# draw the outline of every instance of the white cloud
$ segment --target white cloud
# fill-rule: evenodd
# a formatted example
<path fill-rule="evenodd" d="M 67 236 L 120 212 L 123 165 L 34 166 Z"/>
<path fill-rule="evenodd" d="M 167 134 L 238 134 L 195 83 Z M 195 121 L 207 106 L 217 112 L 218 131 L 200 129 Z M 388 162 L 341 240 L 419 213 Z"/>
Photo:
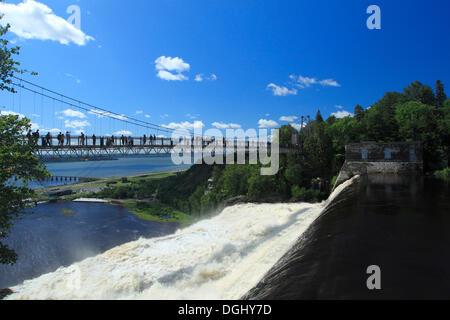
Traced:
<path fill-rule="evenodd" d="M 216 81 L 218 78 L 216 74 L 212 74 L 209 76 L 205 78 L 204 75 L 205 74 L 198 74 L 196 75 L 194 80 L 197 82 L 201 82 L 205 80 L 212 81 Z"/>
<path fill-rule="evenodd" d="M 5 110 L 7 111 L 0 111 L 1 113 L 1 115 L 15 115 L 19 116 L 19 119 L 21 119 L 25 117 L 26 116 L 20 113 L 17 113 L 13 111 Z"/>
<path fill-rule="evenodd" d="M 129 118 L 122 114 L 120 115 L 113 114 L 109 112 L 98 110 L 92 109 L 87 113 L 95 115 L 99 118 L 109 117 L 112 118 L 119 120 L 126 120 Z"/>
<path fill-rule="evenodd" d="M 275 128 L 279 126 L 279 125 L 276 121 L 272 120 L 260 119 L 258 122 L 259 128 Z"/>
<path fill-rule="evenodd" d="M 290 79 L 295 81 L 296 85 L 301 88 L 309 87 L 312 85 L 317 83 L 317 79 L 313 78 L 305 77 L 301 76 L 301 75 L 297 77 L 294 75 L 290 75 Z"/>
<path fill-rule="evenodd" d="M 135 112 L 136 115 L 141 114 L 143 114 L 143 111 L 141 110 L 139 110 Z"/>
<path fill-rule="evenodd" d="M 67 128 L 71 128 L 75 129 L 87 127 L 92 125 L 86 120 L 80 121 L 82 120 L 65 120 L 65 127 Z"/>
<path fill-rule="evenodd" d="M 156 75 L 161 79 L 168 81 L 184 81 L 190 79 L 181 73 L 190 70 L 190 65 L 182 60 L 181 58 L 177 57 L 174 58 L 162 56 L 155 60 L 155 64 L 156 70 L 160 70 Z M 175 74 L 168 71 L 173 71 L 178 72 Z"/>
<path fill-rule="evenodd" d="M 272 90 L 274 96 L 280 96 L 295 95 L 297 94 L 297 90 L 296 89 L 292 89 L 290 90 L 286 87 L 281 87 L 276 85 L 272 83 L 271 83 L 267 86 L 267 90 Z"/>
<path fill-rule="evenodd" d="M 164 70 L 162 70 L 158 72 L 157 76 L 161 79 L 168 81 L 183 81 L 188 80 L 188 77 L 180 73 L 174 74 Z"/>
<path fill-rule="evenodd" d="M 190 118 L 192 120 L 196 119 L 199 115 L 193 115 L 189 113 L 185 115 L 187 116 L 186 117 Z"/>
<path fill-rule="evenodd" d="M 86 115 L 83 113 L 82 112 L 70 109 L 66 109 L 68 110 L 64 110 L 56 114 L 62 114 L 63 116 L 70 117 L 79 118 L 83 119 L 86 118 Z"/>
<path fill-rule="evenodd" d="M 345 107 L 341 105 L 339 105 L 334 106 L 338 109 L 342 109 Z"/>
<path fill-rule="evenodd" d="M 203 128 L 204 126 L 203 122 L 201 121 L 195 121 L 191 123 L 192 122 L 184 121 L 186 122 L 176 123 L 173 122 L 167 125 L 162 125 L 163 127 L 171 129 L 177 129 L 192 130 L 195 128 Z"/>
<path fill-rule="evenodd" d="M 145 118 L 151 118 L 151 116 L 149 115 L 145 115 Z"/>
<path fill-rule="evenodd" d="M 64 74 L 68 77 L 69 77 L 73 79 L 74 79 L 77 84 L 81 83 L 81 80 L 77 78 L 73 75 L 69 73 Z"/>
<path fill-rule="evenodd" d="M 164 119 L 169 117 L 169 115 L 168 114 L 165 114 L 161 115 L 161 119 L 162 117 Z"/>
<path fill-rule="evenodd" d="M 288 122 L 293 122 L 297 119 L 299 118 L 296 116 L 283 116 L 278 120 Z"/>
<path fill-rule="evenodd" d="M 230 129 L 230 128 L 234 129 L 238 129 L 242 128 L 242 126 L 238 124 L 232 123 L 228 123 L 228 124 L 220 122 L 213 122 L 212 125 L 213 126 L 219 129 Z"/>
<path fill-rule="evenodd" d="M 61 17 L 54 14 L 51 8 L 44 4 L 33 0 L 26 0 L 18 4 L 14 4 L 0 3 L 0 10 L 4 15 L 0 22 L 3 26 L 9 23 L 11 27 L 10 31 L 14 33 L 21 38 L 28 39 L 50 40 L 57 41 L 62 44 L 67 45 L 70 43 L 74 43 L 80 46 L 86 45 L 88 41 L 94 40 L 94 38 L 89 36 Z"/>
<path fill-rule="evenodd" d="M 323 86 L 327 86 L 340 87 L 341 85 L 336 81 L 332 79 L 329 79 L 319 80 L 316 78 L 305 77 L 300 75 L 298 76 L 294 75 L 290 75 L 289 78 L 294 81 L 294 85 L 302 89 L 310 87 L 310 86 L 318 84 Z"/>
<path fill-rule="evenodd" d="M 268 113 L 266 113 L 265 116 L 268 117 L 271 115 Z"/>
<path fill-rule="evenodd" d="M 334 116 L 339 119 L 342 118 L 348 117 L 348 116 L 352 117 L 354 116 L 353 113 L 347 112 L 349 111 L 341 110 L 343 111 L 339 111 L 331 114 L 333 116 Z"/>
<path fill-rule="evenodd" d="M 132 134 L 132 132 L 130 131 L 125 130 L 121 130 L 121 131 L 114 132 L 114 135 L 118 135 L 131 136 Z"/>
<path fill-rule="evenodd" d="M 190 67 L 190 65 L 182 60 L 181 58 L 177 57 L 174 58 L 170 57 L 161 56 L 155 61 L 156 67 L 157 70 L 161 70 L 176 71 L 180 73 L 185 71 L 189 71 Z"/>
<path fill-rule="evenodd" d="M 45 132 L 50 132 L 52 134 L 60 134 L 58 133 L 62 132 L 62 130 L 55 128 L 51 128 L 53 129 L 43 129 L 40 131 Z"/>
<path fill-rule="evenodd" d="M 291 126 L 297 130 L 298 132 L 301 128 L 301 124 L 295 123 L 290 123 L 290 127 Z"/>
<path fill-rule="evenodd" d="M 340 87 L 341 85 L 336 81 L 332 79 L 324 79 L 326 80 L 321 80 L 320 83 L 322 86 L 327 86 Z"/>

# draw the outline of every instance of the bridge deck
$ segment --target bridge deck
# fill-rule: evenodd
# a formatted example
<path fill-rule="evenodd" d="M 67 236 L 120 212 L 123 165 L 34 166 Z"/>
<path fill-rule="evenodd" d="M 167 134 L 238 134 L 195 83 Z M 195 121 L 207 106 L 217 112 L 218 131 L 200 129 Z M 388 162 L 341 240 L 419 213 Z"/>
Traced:
<path fill-rule="evenodd" d="M 38 157 L 51 160 L 64 159 L 102 159 L 137 156 L 152 156 L 164 154 L 170 154 L 175 147 L 179 146 L 183 147 L 185 151 L 193 153 L 197 152 L 201 152 L 206 148 L 215 148 L 216 153 L 221 147 L 224 152 L 259 152 L 260 149 L 270 151 L 271 147 L 270 143 L 255 142 L 249 141 L 236 141 L 224 140 L 215 141 L 194 139 L 182 140 L 175 140 L 168 138 L 159 138 L 151 140 L 145 139 L 141 137 L 137 138 L 132 138 L 127 141 L 120 138 L 111 139 L 110 137 L 106 138 L 91 138 L 71 137 L 70 141 L 66 140 L 59 140 L 55 137 L 50 136 L 37 139 L 27 139 L 28 143 L 37 143 L 38 147 L 37 152 Z M 299 146 L 285 146 L 278 149 L 280 153 L 284 153 L 299 152 Z"/>

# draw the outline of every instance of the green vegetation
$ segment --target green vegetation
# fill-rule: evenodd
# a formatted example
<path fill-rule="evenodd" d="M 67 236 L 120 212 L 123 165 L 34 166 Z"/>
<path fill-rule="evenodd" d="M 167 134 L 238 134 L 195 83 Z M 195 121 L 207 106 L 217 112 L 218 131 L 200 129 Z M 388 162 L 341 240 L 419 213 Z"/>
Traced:
<path fill-rule="evenodd" d="M 63 209 L 63 208 L 59 210 L 66 216 L 72 216 L 76 214 L 77 213 L 72 210 L 66 209 Z"/>
<path fill-rule="evenodd" d="M 125 202 L 124 205 L 126 207 L 140 218 L 150 221 L 161 222 L 177 222 L 181 225 L 184 226 L 192 223 L 194 219 L 191 215 L 184 214 L 181 211 L 175 210 L 171 207 L 166 205 L 159 202 Z"/>
<path fill-rule="evenodd" d="M 355 106 L 354 116 L 338 119 L 333 116 L 324 121 L 320 111 L 316 114 L 316 119 L 306 126 L 302 133 L 304 141 L 304 154 L 280 154 L 280 171 L 275 176 L 261 176 L 259 165 L 194 165 L 188 171 L 170 176 L 164 179 L 122 179 L 113 184 L 109 183 L 107 188 L 93 196 L 101 198 L 124 199 L 135 199 L 126 205 L 139 216 L 156 221 L 163 221 L 163 216 L 174 221 L 188 217 L 188 221 L 213 211 L 222 206 L 226 201 L 239 196 L 249 201 L 283 201 L 288 200 L 311 201 L 320 201 L 327 197 L 345 160 L 345 145 L 352 142 L 369 141 L 385 142 L 394 141 L 422 141 L 424 146 L 424 163 L 426 171 L 433 172 L 448 166 L 450 127 L 450 99 L 443 100 L 445 96 L 442 82 L 438 81 L 436 85 L 439 97 L 435 96 L 431 88 L 416 81 L 404 89 L 404 93 L 388 92 L 376 103 L 365 110 L 359 105 Z M 292 143 L 292 134 L 298 133 L 291 125 L 280 127 L 280 145 L 284 146 Z M 149 199 L 153 202 L 136 202 L 145 199 Z"/>
<path fill-rule="evenodd" d="M 29 119 L 21 119 L 17 116 L 11 115 L 0 115 L 0 238 L 7 236 L 12 225 L 12 220 L 18 219 L 19 215 L 29 206 L 25 200 L 34 198 L 35 192 L 27 187 L 26 183 L 32 180 L 42 180 L 48 177 L 49 173 L 45 169 L 34 154 L 36 147 L 35 145 L 22 143 L 22 137 L 23 133 L 30 129 L 31 125 Z M 11 83 L 11 79 L 15 73 L 22 73 L 26 71 L 18 69 L 20 64 L 14 60 L 14 55 L 19 54 L 19 47 L 10 47 L 8 40 L 3 39 L 9 28 L 9 24 L 5 27 L 0 26 L 0 91 L 6 90 L 14 93 L 15 91 Z M 0 264 L 14 264 L 17 260 L 17 254 L 0 241 Z"/>
<path fill-rule="evenodd" d="M 447 182 L 450 183 L 450 167 L 448 167 L 442 170 L 434 172 L 434 176 Z"/>

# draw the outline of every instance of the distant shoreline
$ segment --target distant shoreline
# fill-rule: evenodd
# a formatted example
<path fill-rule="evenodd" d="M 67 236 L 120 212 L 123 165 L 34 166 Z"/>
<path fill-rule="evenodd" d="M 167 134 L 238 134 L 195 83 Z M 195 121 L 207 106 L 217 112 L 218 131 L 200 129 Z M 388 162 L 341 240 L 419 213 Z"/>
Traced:
<path fill-rule="evenodd" d="M 144 179 L 154 180 L 167 178 L 176 174 L 186 171 L 187 169 L 182 170 L 173 170 L 143 174 L 92 179 L 94 181 L 76 183 L 70 185 L 47 187 L 36 189 L 38 196 L 35 200 L 35 204 L 53 202 L 71 202 L 78 199 L 92 199 L 86 202 L 95 203 L 100 203 L 122 206 L 141 219 L 149 221 L 164 223 L 178 223 L 181 225 L 188 223 L 192 219 L 188 219 L 187 215 L 180 212 L 177 219 L 165 219 L 153 214 L 145 213 L 141 212 L 136 208 L 136 204 L 140 202 L 152 202 L 152 200 L 126 199 L 121 200 L 111 199 L 101 199 L 103 201 L 95 201 L 100 199 L 90 198 L 91 195 L 107 188 L 110 183 L 116 185 L 123 183 L 123 179 L 126 179 L 127 183 L 137 180 Z M 84 202 L 79 200 L 78 202 Z"/>

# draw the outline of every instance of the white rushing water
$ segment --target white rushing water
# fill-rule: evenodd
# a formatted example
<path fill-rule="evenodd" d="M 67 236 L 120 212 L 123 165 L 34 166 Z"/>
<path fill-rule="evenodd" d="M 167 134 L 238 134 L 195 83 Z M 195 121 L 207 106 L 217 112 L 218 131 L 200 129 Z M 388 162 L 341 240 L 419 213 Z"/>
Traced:
<path fill-rule="evenodd" d="M 201 221 L 170 236 L 148 239 L 142 239 L 119 246 L 99 255 L 67 267 L 62 267 L 55 271 L 12 288 L 14 292 L 8 299 L 238 299 L 259 282 L 266 272 L 283 256 L 299 237 L 320 214 L 326 204 L 357 177 L 337 188 L 326 202 L 319 204 L 296 203 L 284 204 L 244 204 L 228 207 L 215 217 Z"/>

